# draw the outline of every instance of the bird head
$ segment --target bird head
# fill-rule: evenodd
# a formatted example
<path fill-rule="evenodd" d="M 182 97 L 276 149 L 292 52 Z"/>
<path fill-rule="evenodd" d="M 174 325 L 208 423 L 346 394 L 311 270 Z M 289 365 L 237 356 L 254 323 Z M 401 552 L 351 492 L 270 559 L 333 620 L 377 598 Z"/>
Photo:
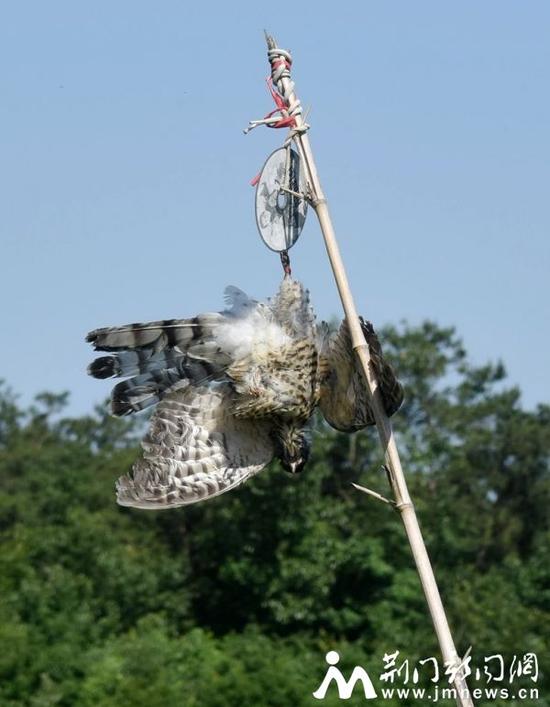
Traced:
<path fill-rule="evenodd" d="M 278 431 L 277 440 L 278 454 L 282 467 L 289 473 L 296 474 L 302 471 L 310 456 L 310 443 L 305 430 L 290 424 L 281 426 Z"/>

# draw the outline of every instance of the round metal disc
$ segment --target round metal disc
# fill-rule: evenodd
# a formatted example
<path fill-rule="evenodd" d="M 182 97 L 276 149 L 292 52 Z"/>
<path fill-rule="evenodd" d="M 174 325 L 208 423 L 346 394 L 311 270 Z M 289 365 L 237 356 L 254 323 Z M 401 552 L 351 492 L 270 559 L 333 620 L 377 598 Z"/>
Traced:
<path fill-rule="evenodd" d="M 297 195 L 305 193 L 306 183 L 304 172 L 301 167 L 299 155 L 293 149 L 283 147 L 273 152 L 268 158 L 262 170 L 256 189 L 256 220 L 260 236 L 268 248 L 278 252 L 290 249 L 296 243 L 304 224 L 307 211 L 307 201 Z M 283 191 L 281 187 L 285 187 L 295 194 Z"/>

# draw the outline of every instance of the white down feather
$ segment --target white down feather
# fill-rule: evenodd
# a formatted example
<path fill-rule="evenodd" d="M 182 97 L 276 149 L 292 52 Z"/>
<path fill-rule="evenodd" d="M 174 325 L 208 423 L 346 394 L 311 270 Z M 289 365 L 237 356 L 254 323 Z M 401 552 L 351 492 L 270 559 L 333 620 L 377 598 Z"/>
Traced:
<path fill-rule="evenodd" d="M 225 300 L 232 306 L 227 312 L 227 318 L 216 330 L 217 344 L 235 360 L 252 356 L 257 360 L 268 357 L 270 353 L 285 346 L 291 342 L 291 338 L 273 318 L 270 308 L 266 305 L 250 298 L 241 290 L 232 286 L 225 289 Z"/>
<path fill-rule="evenodd" d="M 291 342 L 291 338 L 282 328 L 279 324 L 272 320 L 267 309 L 263 306 L 259 306 L 238 318 L 228 320 L 219 326 L 216 333 L 218 345 L 235 360 L 237 360 L 251 356 L 258 360 L 267 357 L 274 351 L 283 347 Z"/>

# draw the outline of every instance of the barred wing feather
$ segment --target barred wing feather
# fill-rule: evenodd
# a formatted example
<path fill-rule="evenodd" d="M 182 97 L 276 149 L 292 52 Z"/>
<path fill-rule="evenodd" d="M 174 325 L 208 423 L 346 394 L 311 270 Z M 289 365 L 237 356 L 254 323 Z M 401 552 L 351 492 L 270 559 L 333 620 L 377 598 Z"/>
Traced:
<path fill-rule="evenodd" d="M 183 381 L 199 382 L 213 377 L 221 373 L 232 359 L 216 343 L 216 331 L 226 319 L 221 313 L 208 313 L 189 319 L 180 320 L 176 319 L 98 329 L 89 333 L 87 339 L 97 351 L 108 352 L 108 356 L 102 356 L 93 361 L 87 371 L 95 378 L 130 377 L 115 386 L 111 395 L 111 413 L 120 416 L 136 412 L 156 403 Z"/>
<path fill-rule="evenodd" d="M 117 500 L 120 505 L 148 509 L 172 508 L 214 497 L 236 487 L 261 470 L 272 459 L 274 452 L 267 422 L 260 420 L 240 420 L 231 414 L 231 389 L 226 383 L 200 386 L 187 385 L 165 395 L 152 417 L 149 431 L 142 443 L 144 457 L 135 463 L 131 474 L 121 477 L 117 483 Z"/>

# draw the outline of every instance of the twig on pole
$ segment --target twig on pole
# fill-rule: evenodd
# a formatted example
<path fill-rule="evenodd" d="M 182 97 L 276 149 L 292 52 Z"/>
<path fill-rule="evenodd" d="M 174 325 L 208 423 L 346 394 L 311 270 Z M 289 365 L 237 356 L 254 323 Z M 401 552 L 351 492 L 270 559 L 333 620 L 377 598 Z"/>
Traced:
<path fill-rule="evenodd" d="M 377 492 L 352 482 L 352 486 L 358 490 L 379 500 L 385 503 L 390 505 L 395 506 L 395 502 L 392 500 L 385 497 Z"/>
<path fill-rule="evenodd" d="M 456 675 L 453 682 L 459 707 L 474 707 L 448 623 L 435 578 L 403 472 L 393 430 L 384 408 L 378 383 L 370 359 L 369 349 L 362 330 L 331 220 L 325 195 L 322 190 L 307 133 L 309 126 L 303 121 L 301 104 L 296 95 L 290 73 L 292 59 L 289 52 L 278 47 L 274 38 L 266 32 L 266 39 L 271 70 L 271 80 L 279 95 L 274 95 L 278 109 L 261 121 L 251 121 L 250 128 L 260 124 L 290 128 L 289 140 L 293 140 L 302 159 L 306 171 L 308 187 L 308 198 L 318 217 L 326 248 L 351 335 L 352 346 L 364 376 L 385 458 L 389 482 L 395 499 L 394 503 L 401 516 L 412 551 L 445 664 L 456 669 Z M 376 497 L 377 493 L 361 489 Z M 280 118 L 272 117 L 277 112 L 281 113 Z"/>

